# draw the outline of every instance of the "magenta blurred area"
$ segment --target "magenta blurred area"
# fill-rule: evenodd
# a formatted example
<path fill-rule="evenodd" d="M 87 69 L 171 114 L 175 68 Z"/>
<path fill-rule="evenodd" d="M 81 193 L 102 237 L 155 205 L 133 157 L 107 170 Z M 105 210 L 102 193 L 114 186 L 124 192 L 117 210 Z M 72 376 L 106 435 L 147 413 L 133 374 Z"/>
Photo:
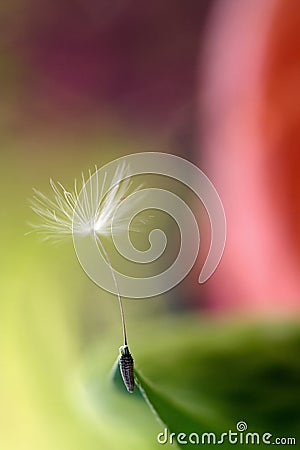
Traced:
<path fill-rule="evenodd" d="M 209 1 L 191 2 L 176 0 L 145 2 L 134 0 L 109 1 L 79 0 L 74 2 L 42 0 L 30 0 L 23 3 L 16 3 L 13 8 L 2 6 L 5 19 L 2 34 L 5 38 L 4 45 L 7 56 L 5 63 L 7 74 L 7 83 L 15 103 L 15 115 L 19 115 L 19 122 L 34 120 L 38 122 L 51 120 L 58 124 L 78 118 L 83 121 L 93 120 L 93 115 L 124 115 L 129 123 L 157 128 L 167 127 L 179 111 L 193 101 L 196 87 L 196 71 L 200 34 L 208 6 Z M 14 80 L 9 79 L 12 73 Z"/>

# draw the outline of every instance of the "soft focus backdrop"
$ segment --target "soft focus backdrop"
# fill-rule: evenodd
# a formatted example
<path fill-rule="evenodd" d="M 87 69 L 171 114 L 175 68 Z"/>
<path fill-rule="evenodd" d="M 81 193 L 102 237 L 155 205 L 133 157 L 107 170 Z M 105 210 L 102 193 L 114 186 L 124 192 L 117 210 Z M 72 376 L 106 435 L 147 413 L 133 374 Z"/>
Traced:
<path fill-rule="evenodd" d="M 300 9 L 298 0 L 256 0 L 245 2 L 237 0 L 139 2 L 135 0 L 15 1 L 0 5 L 1 34 L 0 45 L 1 244 L 0 305 L 0 450 L 22 450 L 141 449 L 159 448 L 155 436 L 162 428 L 143 401 L 119 394 L 109 385 L 108 376 L 121 344 L 120 318 L 116 299 L 91 283 L 78 264 L 71 242 L 57 247 L 39 242 L 35 235 L 24 236 L 33 217 L 28 205 L 33 186 L 48 193 L 50 177 L 71 187 L 74 178 L 95 164 L 100 166 L 120 156 L 139 151 L 165 151 L 186 157 L 209 175 L 219 191 L 227 215 L 228 237 L 225 254 L 215 275 L 202 287 L 195 282 L 208 245 L 202 249 L 198 263 L 181 285 L 161 298 L 125 302 L 131 348 L 141 371 L 164 396 L 202 419 L 203 431 L 226 431 L 245 419 L 252 431 L 270 432 L 282 436 L 295 436 L 300 422 L 299 362 L 300 238 L 300 156 Z M 202 205 L 193 205 L 202 217 Z"/>

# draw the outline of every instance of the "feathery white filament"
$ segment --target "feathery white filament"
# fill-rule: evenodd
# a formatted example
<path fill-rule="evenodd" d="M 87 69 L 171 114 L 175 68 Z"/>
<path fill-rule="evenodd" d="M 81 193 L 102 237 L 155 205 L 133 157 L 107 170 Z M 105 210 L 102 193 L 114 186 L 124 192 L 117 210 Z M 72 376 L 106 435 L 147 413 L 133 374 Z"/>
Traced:
<path fill-rule="evenodd" d="M 30 224 L 36 232 L 43 235 L 46 240 L 50 239 L 58 241 L 73 234 L 80 236 L 93 235 L 110 269 L 116 289 L 121 313 L 124 345 L 127 345 L 126 329 L 122 301 L 115 272 L 100 236 L 110 235 L 113 218 L 115 212 L 123 201 L 129 194 L 131 183 L 126 165 L 122 164 L 117 168 L 109 188 L 105 189 L 107 175 L 105 171 L 101 184 L 99 177 L 99 173 L 96 165 L 94 174 L 89 169 L 89 177 L 86 182 L 82 173 L 81 188 L 79 192 L 76 179 L 73 192 L 67 191 L 63 185 L 50 179 L 50 184 L 53 191 L 53 199 L 48 198 L 40 191 L 33 189 L 35 194 L 31 202 L 31 208 L 43 221 L 39 224 Z M 114 231 L 127 231 L 128 217 L 132 217 L 132 209 L 136 206 L 135 202 L 128 202 L 123 216 L 114 223 Z M 108 193 L 103 198 L 104 191 Z"/>
<path fill-rule="evenodd" d="M 114 214 L 122 202 L 129 194 L 131 183 L 130 179 L 126 178 L 127 170 L 126 165 L 120 165 L 117 170 L 107 192 L 107 195 L 103 198 L 104 187 L 106 182 L 106 172 L 101 183 L 100 183 L 97 166 L 93 174 L 89 170 L 89 177 L 88 181 L 93 178 L 93 182 L 86 182 L 82 173 L 82 185 L 79 193 L 77 180 L 75 180 L 73 192 L 68 192 L 60 182 L 55 183 L 51 178 L 50 183 L 53 191 L 53 199 L 48 198 L 40 191 L 33 189 L 35 194 L 31 202 L 31 207 L 33 211 L 43 219 L 41 224 L 30 224 L 38 233 L 44 235 L 44 239 L 58 241 L 73 234 L 85 236 L 88 234 L 107 235 L 111 235 L 111 227 Z M 125 215 L 114 224 L 114 228 L 115 232 L 127 230 L 127 217 L 131 216 L 133 209 L 133 204 L 128 201 Z"/>

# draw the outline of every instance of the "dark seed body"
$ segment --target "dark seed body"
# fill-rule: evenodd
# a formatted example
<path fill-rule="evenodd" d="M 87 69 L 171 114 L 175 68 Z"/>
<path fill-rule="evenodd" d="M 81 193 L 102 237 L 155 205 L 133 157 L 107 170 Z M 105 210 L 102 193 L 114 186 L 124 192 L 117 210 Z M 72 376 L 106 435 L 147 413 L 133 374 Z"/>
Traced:
<path fill-rule="evenodd" d="M 127 346 L 124 346 L 121 350 L 121 354 L 119 360 L 120 369 L 123 380 L 128 392 L 133 393 L 134 391 L 134 361 L 132 355 L 131 355 Z"/>

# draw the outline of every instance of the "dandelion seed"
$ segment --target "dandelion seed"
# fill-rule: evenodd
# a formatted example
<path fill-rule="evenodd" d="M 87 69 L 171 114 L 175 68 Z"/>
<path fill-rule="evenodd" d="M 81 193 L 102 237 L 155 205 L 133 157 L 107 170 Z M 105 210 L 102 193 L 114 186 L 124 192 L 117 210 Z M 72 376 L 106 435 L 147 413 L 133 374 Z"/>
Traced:
<path fill-rule="evenodd" d="M 108 254 L 102 241 L 102 237 L 110 235 L 114 213 L 128 195 L 140 190 L 141 186 L 131 192 L 132 183 L 128 175 L 128 168 L 124 165 L 120 165 L 117 169 L 106 195 L 102 199 L 107 179 L 106 172 L 101 183 L 96 165 L 94 174 L 89 170 L 89 177 L 87 181 L 82 173 L 81 188 L 78 193 L 78 184 L 76 179 L 73 192 L 67 191 L 63 185 L 50 179 L 50 183 L 53 193 L 52 200 L 39 191 L 33 188 L 34 195 L 31 201 L 31 209 L 41 218 L 41 223 L 31 225 L 34 231 L 43 236 L 45 240 L 52 240 L 56 242 L 73 235 L 83 236 L 92 235 L 97 243 L 99 250 L 103 255 L 110 269 L 116 289 L 121 315 L 124 346 L 123 345 L 119 359 L 120 369 L 124 383 L 129 393 L 134 391 L 133 359 L 128 348 L 125 319 L 122 300 L 116 276 Z M 136 205 L 136 201 L 132 201 L 125 207 L 123 216 L 114 222 L 115 233 L 127 230 L 128 218 L 132 217 L 132 213 Z"/>
<path fill-rule="evenodd" d="M 120 348 L 120 356 L 119 361 L 120 369 L 123 380 L 124 383 L 128 391 L 128 392 L 133 393 L 134 391 L 134 361 L 132 356 L 127 345 L 125 347 L 125 345 L 121 347 Z"/>

